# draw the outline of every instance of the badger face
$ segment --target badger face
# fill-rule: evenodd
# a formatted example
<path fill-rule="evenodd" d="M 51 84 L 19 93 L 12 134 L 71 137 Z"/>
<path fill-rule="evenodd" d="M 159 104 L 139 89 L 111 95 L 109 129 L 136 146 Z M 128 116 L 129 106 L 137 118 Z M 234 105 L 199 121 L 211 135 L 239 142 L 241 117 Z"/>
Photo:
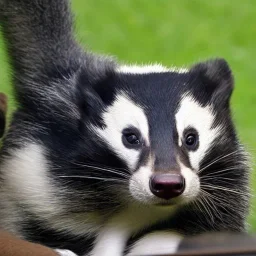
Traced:
<path fill-rule="evenodd" d="M 97 134 L 104 140 L 120 159 L 125 162 L 126 166 L 130 173 L 129 184 L 129 193 L 135 200 L 144 204 L 163 205 L 171 205 L 192 200 L 198 195 L 200 188 L 200 182 L 196 170 L 198 170 L 199 164 L 198 158 L 205 154 L 203 144 L 199 150 L 199 134 L 201 134 L 201 143 L 211 143 L 207 137 L 208 133 L 210 135 L 213 118 L 212 113 L 208 110 L 200 106 L 191 96 L 187 95 L 182 96 L 180 105 L 176 106 L 177 110 L 173 113 L 168 113 L 168 109 L 172 112 L 175 108 L 171 107 L 169 102 L 166 104 L 160 103 L 158 107 L 154 104 L 153 106 L 135 103 L 124 91 L 116 97 L 113 103 L 106 111 L 103 115 L 103 119 L 106 126 L 104 129 L 97 128 Z M 209 123 L 204 127 L 200 127 L 202 120 Z M 189 157 L 192 152 L 198 152 L 196 156 Z"/>
<path fill-rule="evenodd" d="M 98 191 L 110 191 L 115 195 L 109 196 L 113 199 L 122 202 L 136 203 L 158 207 L 163 206 L 175 206 L 205 200 L 215 198 L 216 202 L 221 201 L 221 194 L 229 193 L 232 199 L 241 191 L 237 186 L 246 182 L 245 161 L 244 153 L 237 139 L 230 115 L 229 102 L 233 87 L 233 81 L 231 72 L 225 60 L 214 60 L 198 64 L 188 70 L 175 71 L 159 67 L 148 67 L 144 68 L 132 67 L 119 67 L 116 73 L 107 79 L 106 86 L 110 92 L 106 97 L 106 90 L 99 87 L 95 89 L 101 97 L 101 113 L 97 112 L 99 122 L 90 124 L 91 135 L 97 142 L 98 148 L 92 147 L 95 154 L 93 161 L 96 166 L 104 166 L 101 170 L 100 179 L 106 180 L 98 187 Z M 108 154 L 102 152 L 103 147 Z M 95 175 L 99 178 L 95 168 Z M 97 152 L 101 147 L 101 153 Z"/>

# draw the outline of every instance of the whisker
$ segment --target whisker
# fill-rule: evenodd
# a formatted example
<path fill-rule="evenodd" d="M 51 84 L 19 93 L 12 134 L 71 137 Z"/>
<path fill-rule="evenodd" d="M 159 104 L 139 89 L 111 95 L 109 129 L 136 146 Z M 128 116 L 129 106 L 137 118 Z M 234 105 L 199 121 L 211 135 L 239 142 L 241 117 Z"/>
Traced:
<path fill-rule="evenodd" d="M 95 168 L 93 169 L 104 170 L 115 171 L 119 173 L 121 172 L 119 171 L 124 171 L 130 173 L 128 174 L 132 174 L 130 170 L 126 168 L 116 168 L 114 169 L 108 166 L 104 166 L 104 165 L 97 164 L 97 166 L 92 164 L 87 164 L 75 162 L 73 162 L 73 164 L 78 166 L 80 167 Z"/>
<path fill-rule="evenodd" d="M 200 177 L 204 178 L 202 177 L 215 176 L 217 174 L 218 174 L 230 171 L 235 170 L 240 167 L 236 166 L 235 167 L 231 167 L 217 171 L 209 173 L 210 174 L 205 174 L 202 176 Z"/>
<path fill-rule="evenodd" d="M 127 174 L 120 172 L 117 171 L 112 169 L 100 167 L 84 164 L 85 165 L 81 165 L 78 167 L 89 168 L 90 168 L 94 170 L 98 170 L 107 172 L 114 173 L 120 175 L 124 175 L 128 177 L 129 177 Z"/>
<path fill-rule="evenodd" d="M 232 156 L 238 153 L 239 153 L 240 150 L 235 150 L 237 151 L 234 151 L 226 155 L 215 158 L 214 160 L 204 167 L 198 171 L 198 175 L 200 173 L 215 163 L 226 158 L 230 156 Z"/>
<path fill-rule="evenodd" d="M 117 172 L 119 171 L 107 168 L 104 168 L 91 165 L 89 165 L 83 164 L 85 165 L 80 165 L 76 168 L 82 167 L 83 168 L 90 168 L 94 170 L 97 170 L 111 173 L 115 174 L 119 176 L 121 176 L 128 179 L 131 177 L 129 175 L 122 172 Z M 62 169 L 60 166 L 59 168 L 55 168 L 55 170 Z M 73 167 L 69 168 L 72 169 L 76 169 Z"/>
<path fill-rule="evenodd" d="M 110 178 L 105 178 L 93 176 L 89 176 L 73 175 L 62 175 L 57 177 L 62 178 L 72 178 L 87 179 L 93 179 L 105 181 L 107 182 L 108 181 L 113 181 L 124 182 L 124 183 L 128 181 L 118 179 Z"/>
<path fill-rule="evenodd" d="M 224 215 L 220 214 L 220 208 L 224 209 L 226 213 L 227 212 L 230 212 L 228 213 L 233 214 L 233 212 L 236 212 L 240 210 L 235 207 L 236 203 L 236 199 L 235 198 L 231 199 L 227 199 L 224 197 L 219 197 L 211 194 L 204 190 L 201 190 L 200 203 L 203 207 L 204 207 L 205 211 L 209 216 L 211 220 L 213 220 L 211 214 L 216 217 L 218 217 L 223 223 L 225 214 L 224 212 Z M 194 204 L 202 211 L 202 210 L 198 203 Z M 242 213 L 243 213 L 242 209 L 241 212 Z M 204 205 L 201 204 L 206 204 Z M 205 209 L 207 208 L 208 210 Z"/>
<path fill-rule="evenodd" d="M 213 199 L 211 200 L 210 200 L 213 205 L 213 206 L 215 209 L 217 213 L 218 211 L 216 207 L 214 201 L 213 203 L 212 200 L 217 200 L 216 201 L 221 203 L 226 201 L 227 200 L 222 200 L 216 196 L 211 194 L 204 190 L 202 190 L 203 195 L 208 198 L 211 199 Z"/>
<path fill-rule="evenodd" d="M 209 206 L 213 211 L 213 216 L 216 216 L 220 218 L 218 219 L 222 219 L 222 217 L 217 208 L 215 204 L 211 198 L 212 197 L 206 197 L 208 196 L 204 195 L 205 199 Z"/>
<path fill-rule="evenodd" d="M 234 211 L 236 212 L 240 210 L 233 206 L 233 204 L 234 206 L 236 202 L 234 201 L 235 199 L 232 200 L 218 197 L 219 196 L 213 195 L 211 194 L 206 191 L 202 191 L 205 195 L 206 196 L 212 198 L 211 202 L 213 200 L 215 201 L 211 204 L 217 205 L 222 208 L 231 213 L 233 213 L 230 211 Z M 219 212 L 218 209 L 216 213 Z M 232 204 L 230 203 L 233 202 Z"/>
<path fill-rule="evenodd" d="M 206 188 L 214 190 L 219 190 L 232 193 L 242 195 L 248 195 L 244 193 L 244 191 L 235 190 L 228 188 L 216 185 L 217 186 L 213 185 L 215 186 L 211 185 L 201 184 L 201 188 Z"/>
<path fill-rule="evenodd" d="M 223 177 L 221 176 L 209 176 L 207 177 L 203 177 L 202 176 L 201 181 L 210 181 L 212 180 L 223 181 L 221 180 L 226 181 L 235 181 L 235 179 Z M 231 182 L 228 184 L 232 184 Z"/>
<path fill-rule="evenodd" d="M 201 207 L 199 202 L 197 201 L 199 200 L 197 200 L 193 202 L 200 211 L 200 212 L 204 212 L 203 211 Z"/>
<path fill-rule="evenodd" d="M 221 198 L 215 195 L 209 193 L 208 191 L 202 190 L 202 193 L 205 195 L 210 197 L 219 202 L 229 202 L 229 200 L 227 199 L 224 198 L 226 197 Z"/>
<path fill-rule="evenodd" d="M 206 206 L 204 197 L 200 197 L 199 201 L 198 201 L 205 210 L 205 211 L 202 212 L 208 213 L 206 214 L 210 217 L 211 221 L 214 221 L 214 218 L 211 212 L 207 206 Z"/>

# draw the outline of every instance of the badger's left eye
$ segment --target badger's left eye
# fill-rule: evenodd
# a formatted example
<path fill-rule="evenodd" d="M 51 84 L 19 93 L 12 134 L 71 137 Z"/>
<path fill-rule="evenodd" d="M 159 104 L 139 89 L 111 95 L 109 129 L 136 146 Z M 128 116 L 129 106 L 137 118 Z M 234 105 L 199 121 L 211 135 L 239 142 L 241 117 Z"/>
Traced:
<path fill-rule="evenodd" d="M 188 150 L 196 150 L 198 148 L 199 142 L 198 135 L 196 131 L 187 131 L 185 134 L 184 139 L 184 143 Z"/>

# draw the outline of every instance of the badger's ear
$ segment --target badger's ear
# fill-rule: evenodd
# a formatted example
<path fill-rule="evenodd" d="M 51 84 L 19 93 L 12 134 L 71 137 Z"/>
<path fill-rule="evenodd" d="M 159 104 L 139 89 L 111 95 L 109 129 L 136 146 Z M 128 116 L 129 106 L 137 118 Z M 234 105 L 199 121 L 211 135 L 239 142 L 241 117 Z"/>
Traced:
<path fill-rule="evenodd" d="M 86 69 L 81 69 L 79 74 L 76 80 L 76 95 L 77 103 L 82 119 L 101 126 L 103 125 L 101 116 L 107 106 L 111 104 L 115 96 L 113 85 L 114 70 L 105 68 L 105 70 L 99 67 L 86 67 Z"/>
<path fill-rule="evenodd" d="M 234 87 L 234 82 L 232 72 L 228 64 L 224 59 L 219 58 L 215 59 L 209 60 L 205 62 L 199 63 L 193 66 L 190 71 L 198 75 L 201 80 L 203 84 L 203 89 L 206 94 L 211 97 L 211 101 L 216 104 L 220 104 L 222 105 L 228 103 Z"/>

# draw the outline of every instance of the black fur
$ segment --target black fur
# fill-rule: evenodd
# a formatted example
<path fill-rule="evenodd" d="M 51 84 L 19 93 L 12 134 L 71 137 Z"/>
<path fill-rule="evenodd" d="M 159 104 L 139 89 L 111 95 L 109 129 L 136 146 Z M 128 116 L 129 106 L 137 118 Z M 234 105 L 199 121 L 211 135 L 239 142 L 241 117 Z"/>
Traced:
<path fill-rule="evenodd" d="M 7 104 L 7 98 L 5 94 L 1 93 L 0 94 L 0 137 L 1 139 L 4 134 L 6 125 L 6 120 Z"/>
<path fill-rule="evenodd" d="M 143 107 L 149 121 L 151 143 L 151 147 L 143 149 L 138 165 L 143 165 L 151 151 L 156 154 L 155 167 L 159 172 L 178 168 L 176 155 L 180 155 L 182 161 L 186 166 L 190 167 L 186 148 L 178 148 L 178 141 L 174 115 L 179 105 L 182 95 L 189 93 L 203 106 L 212 104 L 216 116 L 214 126 L 223 125 L 223 131 L 205 155 L 200 167 L 205 169 L 200 175 L 201 181 L 235 190 L 236 194 L 226 191 L 208 188 L 207 192 L 215 197 L 214 204 L 201 212 L 197 205 L 192 204 L 180 209 L 175 216 L 168 220 L 154 225 L 138 235 L 136 239 L 148 232 L 157 229 L 171 229 L 186 235 L 196 234 L 205 231 L 244 231 L 248 205 L 248 173 L 247 158 L 238 140 L 231 118 L 229 101 L 233 88 L 233 78 L 229 67 L 225 60 L 221 59 L 212 60 L 195 65 L 186 73 L 168 72 L 144 74 L 123 74 L 115 71 L 116 64 L 111 60 L 83 52 L 73 37 L 72 20 L 67 0 L 0 0 L 2 12 L 1 17 L 2 30 L 8 51 L 13 72 L 13 82 L 19 107 L 13 117 L 11 125 L 3 145 L 1 156 L 2 164 L 7 156 L 12 157 L 12 150 L 23 147 L 26 142 L 35 142 L 47 149 L 46 157 L 50 164 L 50 177 L 65 199 L 65 215 L 72 216 L 85 212 L 96 212 L 103 216 L 103 223 L 115 212 L 125 208 L 127 202 L 122 199 L 123 190 L 129 186 L 126 179 L 123 183 L 107 182 L 101 183 L 96 179 L 82 179 L 76 176 L 67 180 L 59 177 L 65 175 L 77 176 L 84 174 L 102 178 L 120 178 L 120 175 L 102 171 L 99 167 L 106 166 L 119 171 L 122 175 L 129 175 L 125 162 L 116 155 L 107 144 L 98 137 L 87 125 L 92 124 L 100 128 L 105 126 L 102 116 L 103 111 L 115 100 L 115 96 L 121 91 L 125 92 L 132 100 Z M 86 252 L 94 239 L 93 235 L 84 236 L 72 235 L 68 231 L 61 232 L 50 227 L 42 216 L 34 216 L 23 202 L 16 203 L 17 211 L 21 211 L 21 218 L 16 222 L 22 229 L 17 233 L 28 239 L 53 247 L 70 249 L 80 255 Z M 204 180 L 204 176 L 230 167 L 234 169 L 209 181 Z M 207 167 L 216 158 L 227 154 L 231 155 Z M 94 191 L 88 197 L 87 190 Z M 55 217 L 61 219 L 63 215 Z M 227 182 L 228 178 L 233 182 Z"/>
<path fill-rule="evenodd" d="M 5 124 L 6 120 L 5 119 L 5 115 L 3 111 L 0 111 L 0 139 L 3 135 L 5 130 Z"/>

